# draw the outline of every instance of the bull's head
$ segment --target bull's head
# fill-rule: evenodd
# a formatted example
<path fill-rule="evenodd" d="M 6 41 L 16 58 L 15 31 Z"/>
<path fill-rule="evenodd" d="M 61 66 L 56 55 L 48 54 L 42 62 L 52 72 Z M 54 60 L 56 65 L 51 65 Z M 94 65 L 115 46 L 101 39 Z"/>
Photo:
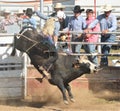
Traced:
<path fill-rule="evenodd" d="M 73 64 L 73 67 L 78 69 L 79 67 L 80 69 L 83 68 L 81 69 L 85 68 L 83 69 L 87 71 L 88 69 L 89 71 L 89 73 L 93 73 L 97 72 L 97 66 L 88 60 L 86 59 L 80 59 L 76 60 Z"/>

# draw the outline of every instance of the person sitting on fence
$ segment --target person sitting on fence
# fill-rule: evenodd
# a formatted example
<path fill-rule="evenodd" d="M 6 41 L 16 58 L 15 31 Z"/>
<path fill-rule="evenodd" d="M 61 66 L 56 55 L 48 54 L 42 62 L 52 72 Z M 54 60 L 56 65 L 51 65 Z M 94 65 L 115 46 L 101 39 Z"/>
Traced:
<path fill-rule="evenodd" d="M 22 27 L 29 26 L 31 26 L 36 29 L 37 28 L 37 24 L 36 19 L 35 20 L 32 16 L 34 12 L 33 12 L 32 8 L 28 8 L 25 10 L 26 18 L 23 18 L 22 25 Z"/>
<path fill-rule="evenodd" d="M 101 11 L 105 12 L 104 13 L 97 16 L 97 18 L 90 24 L 89 25 L 85 32 L 87 32 L 92 29 L 98 24 L 96 23 L 100 23 L 100 27 L 102 32 L 101 37 L 101 42 L 105 42 L 112 43 L 115 41 L 116 35 L 115 33 L 107 34 L 109 32 L 115 32 L 117 28 L 117 21 L 116 16 L 111 13 L 113 9 L 111 5 L 109 4 L 103 6 Z M 109 53 L 112 45 L 110 44 L 104 44 L 106 45 L 102 45 L 102 53 L 104 54 L 101 58 L 101 60 L 100 65 L 103 66 L 108 66 L 108 58 L 107 56 Z"/>
<path fill-rule="evenodd" d="M 84 44 L 84 49 L 86 53 L 94 54 L 92 56 L 88 56 L 88 58 L 90 61 L 98 66 L 100 66 L 98 64 L 98 60 L 96 54 L 94 57 L 94 55 L 96 51 L 96 45 L 94 44 L 86 44 L 85 46 Z M 84 37 L 84 41 L 90 43 L 94 43 L 98 42 L 98 39 L 99 35 L 97 34 L 86 34 L 85 39 Z M 88 26 L 92 21 L 94 21 L 95 20 L 94 13 L 92 9 L 87 9 L 86 12 L 86 17 L 87 15 L 86 22 Z M 95 27 L 90 30 L 90 32 L 99 32 L 100 30 L 100 26 L 98 23 Z"/>

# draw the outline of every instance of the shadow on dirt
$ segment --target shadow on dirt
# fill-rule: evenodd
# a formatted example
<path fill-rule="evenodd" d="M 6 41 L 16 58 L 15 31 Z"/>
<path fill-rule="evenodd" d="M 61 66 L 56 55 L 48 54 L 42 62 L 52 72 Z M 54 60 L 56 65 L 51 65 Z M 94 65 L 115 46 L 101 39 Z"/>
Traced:
<path fill-rule="evenodd" d="M 38 108 L 41 108 L 47 104 L 46 102 L 31 102 L 23 100 L 15 100 L 11 99 L 13 100 L 0 100 L 0 105 L 4 105 L 13 106 L 19 107 L 22 106 L 26 106 Z"/>

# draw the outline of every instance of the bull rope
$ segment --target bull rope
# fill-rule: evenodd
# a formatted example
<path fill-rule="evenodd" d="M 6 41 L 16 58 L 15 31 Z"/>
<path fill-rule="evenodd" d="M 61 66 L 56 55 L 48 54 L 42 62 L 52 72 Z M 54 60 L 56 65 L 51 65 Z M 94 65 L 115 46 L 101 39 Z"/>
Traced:
<path fill-rule="evenodd" d="M 31 40 L 34 44 L 27 49 L 26 52 L 27 52 L 39 43 L 39 42 L 36 41 L 31 39 L 26 36 L 22 34 L 17 34 L 15 35 L 21 37 L 21 36 L 29 40 L 30 42 Z"/>

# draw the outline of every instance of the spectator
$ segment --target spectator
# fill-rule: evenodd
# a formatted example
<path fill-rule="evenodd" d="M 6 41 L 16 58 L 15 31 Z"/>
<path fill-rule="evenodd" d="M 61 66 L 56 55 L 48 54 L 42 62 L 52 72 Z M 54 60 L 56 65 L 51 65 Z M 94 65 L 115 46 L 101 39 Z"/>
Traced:
<path fill-rule="evenodd" d="M 90 30 L 88 29 L 92 29 L 98 24 L 96 23 L 100 23 L 100 28 L 102 32 L 101 37 L 101 42 L 107 42 L 111 43 L 115 41 L 116 35 L 117 34 L 107 34 L 107 32 L 115 32 L 117 28 L 117 23 L 116 16 L 111 13 L 113 9 L 111 5 L 107 4 L 108 5 L 104 5 L 102 8 L 102 11 L 104 11 L 104 13 L 97 16 L 96 20 L 95 20 L 89 25 L 87 30 L 86 31 Z M 107 43 L 106 45 L 102 45 L 102 53 L 105 54 L 109 54 L 110 50 L 112 45 L 110 44 L 108 45 Z M 101 66 L 108 66 L 108 57 L 105 55 L 101 57 L 101 63 L 100 61 Z"/>
<path fill-rule="evenodd" d="M 33 13 L 33 12 L 32 8 L 27 8 L 25 11 L 26 18 L 24 18 L 22 22 L 24 23 L 22 23 L 23 27 L 26 26 L 32 26 L 33 28 L 37 28 L 37 24 L 36 20 L 32 17 Z"/>
<path fill-rule="evenodd" d="M 60 24 L 60 29 L 58 30 L 62 30 L 68 26 L 69 17 L 65 15 L 64 11 L 65 7 L 65 5 L 64 7 L 61 3 L 57 3 L 54 5 L 54 9 L 55 13 L 54 11 L 50 16 L 55 17 L 57 16 Z M 58 37 L 57 36 L 55 37 L 54 38 L 56 42 L 58 41 Z M 60 36 L 63 34 L 58 35 Z"/>
<path fill-rule="evenodd" d="M 8 27 L 6 27 L 14 24 L 14 20 L 11 19 L 11 14 L 10 16 L 11 12 L 7 10 L 5 10 L 3 14 L 4 18 L 1 20 L 0 25 L 0 29 L 3 30 L 5 30 L 3 31 L 9 33 L 7 29 L 8 29 Z"/>
<path fill-rule="evenodd" d="M 57 14 L 58 20 L 60 24 L 60 31 L 62 31 L 65 27 L 66 29 L 65 17 L 66 19 L 65 13 L 62 11 L 58 11 Z M 63 33 L 60 33 L 59 38 L 58 36 L 58 40 L 55 41 L 64 41 L 65 42 L 67 38 L 67 35 Z M 65 44 L 59 44 L 59 49 L 63 48 L 61 49 L 64 50 L 66 52 L 66 47 L 68 50 L 68 46 L 66 42 Z M 65 50 L 63 49 L 64 47 L 65 49 Z"/>
<path fill-rule="evenodd" d="M 84 37 L 84 41 L 90 43 L 94 43 L 98 42 L 98 38 L 100 36 L 96 34 L 86 34 L 85 39 Z M 86 12 L 86 16 L 87 16 L 86 20 L 87 26 L 92 22 L 96 19 L 95 18 L 93 14 L 94 14 L 93 10 L 91 9 L 87 9 Z M 96 45 L 94 44 L 87 44 L 83 46 L 85 47 L 84 48 L 87 54 L 88 53 L 94 54 L 96 51 Z M 90 61 L 98 66 L 98 61 L 97 56 L 88 56 L 88 58 Z M 90 30 L 90 32 L 99 32 L 100 31 L 100 27 L 98 23 L 95 27 Z"/>
<path fill-rule="evenodd" d="M 63 11 L 65 7 L 66 6 L 64 6 L 60 3 L 56 3 L 54 6 L 54 11 L 50 16 L 54 17 L 57 16 L 57 12 L 60 11 L 65 12 Z"/>
<path fill-rule="evenodd" d="M 36 5 L 34 6 L 34 10 L 37 15 L 38 16 L 43 19 L 46 20 L 51 17 L 57 17 L 57 12 L 59 11 L 63 11 L 63 10 L 65 7 L 60 3 L 56 3 L 54 7 L 54 12 L 51 14 L 47 16 L 43 14 L 39 11 L 38 10 L 38 5 Z"/>
<path fill-rule="evenodd" d="M 68 25 L 69 17 L 65 15 L 64 11 L 65 7 L 65 5 L 64 7 L 61 3 L 57 3 L 54 5 L 54 9 L 55 13 L 54 11 L 50 16 L 54 17 L 58 15 L 60 16 L 62 16 L 60 14 L 62 14 L 58 12 L 62 12 L 63 14 L 62 15 L 64 19 L 65 23 L 64 21 L 65 24 L 64 25 L 66 28 Z M 58 13 L 59 13 L 59 14 L 58 14 Z"/>
<path fill-rule="evenodd" d="M 78 5 L 77 4 L 74 8 L 73 13 L 74 11 L 74 16 L 71 17 L 68 23 L 68 30 L 74 31 L 78 31 L 82 33 L 83 31 L 86 27 L 87 26 L 86 23 L 85 19 L 81 16 L 81 14 L 84 10 L 85 9 L 80 9 L 82 8 Z M 75 42 L 82 42 L 83 40 L 83 33 L 82 35 L 80 34 L 72 34 L 72 41 Z M 80 50 L 82 45 L 80 44 L 74 45 L 76 44 L 72 45 L 72 52 L 75 53 L 80 53 Z M 78 59 L 78 56 L 77 57 Z"/>
<path fill-rule="evenodd" d="M 25 16 L 25 13 L 23 12 L 24 11 L 19 9 L 18 12 L 17 11 L 14 15 L 14 19 L 16 20 L 14 20 L 18 25 L 20 28 L 21 30 L 22 28 L 22 22 L 24 18 L 27 18 L 23 16 Z"/>
<path fill-rule="evenodd" d="M 64 12 L 63 11 L 59 11 L 58 10 L 57 15 L 60 25 L 60 30 L 64 30 L 62 29 L 66 28 L 65 20 L 66 16 Z"/>

